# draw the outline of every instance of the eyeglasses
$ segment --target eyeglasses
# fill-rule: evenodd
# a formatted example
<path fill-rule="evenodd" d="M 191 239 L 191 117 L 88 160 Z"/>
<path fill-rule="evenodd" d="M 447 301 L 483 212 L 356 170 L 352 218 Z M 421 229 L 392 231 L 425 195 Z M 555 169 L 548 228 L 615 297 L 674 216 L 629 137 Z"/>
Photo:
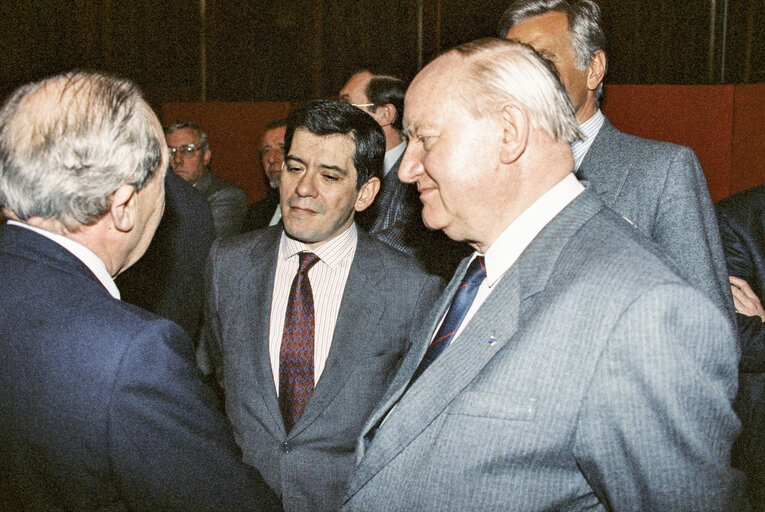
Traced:
<path fill-rule="evenodd" d="M 371 107 L 376 105 L 374 103 L 358 104 L 348 103 L 351 105 L 358 108 L 367 107 Z"/>
<path fill-rule="evenodd" d="M 194 144 L 185 144 L 187 145 L 176 146 L 168 146 L 168 150 L 170 158 L 174 157 L 176 153 L 180 153 L 181 157 L 185 159 L 195 152 L 200 150 L 203 148 L 198 147 Z"/>

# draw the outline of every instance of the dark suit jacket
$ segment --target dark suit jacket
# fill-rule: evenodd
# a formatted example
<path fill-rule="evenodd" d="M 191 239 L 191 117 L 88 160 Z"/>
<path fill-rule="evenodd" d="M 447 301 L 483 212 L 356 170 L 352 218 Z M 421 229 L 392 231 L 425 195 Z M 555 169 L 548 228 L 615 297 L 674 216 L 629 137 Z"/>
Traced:
<path fill-rule="evenodd" d="M 348 474 L 352 467 L 356 439 L 365 420 L 384 392 L 410 343 L 410 330 L 417 327 L 440 290 L 440 280 L 421 272 L 411 259 L 379 242 L 359 229 L 357 248 L 345 288 L 330 351 L 325 368 L 301 417 L 290 432 L 286 434 L 273 380 L 268 345 L 272 293 L 281 227 L 275 227 L 216 242 L 211 251 L 207 274 L 206 319 L 214 354 L 212 358 L 226 395 L 226 409 L 245 460 L 260 470 L 267 482 L 281 496 L 286 511 L 336 510 L 341 503 Z"/>
<path fill-rule="evenodd" d="M 235 235 L 241 233 L 247 209 L 247 200 L 245 192 L 233 184 L 213 174 L 207 168 L 194 186 L 208 202 L 214 223 L 215 237 L 222 237 Z"/>
<path fill-rule="evenodd" d="M 540 232 L 498 283 L 458 337 L 409 388 L 409 383 L 465 272 L 466 259 L 431 312 L 388 391 L 363 428 L 365 434 L 383 421 L 368 448 L 361 438 L 344 511 L 490 511 L 611 510 L 624 511 L 735 510 L 742 490 L 740 476 L 729 467 L 730 447 L 740 426 L 730 404 L 735 392 L 737 355 L 731 322 L 708 298 L 677 275 L 663 253 L 586 190 L 562 211 Z"/>
<path fill-rule="evenodd" d="M 202 196 L 182 178 L 168 171 L 165 180 L 165 210 L 152 242 L 143 257 L 134 265 L 118 276 L 115 280 L 123 300 L 178 323 L 195 340 L 203 317 L 204 265 L 214 237 L 213 222 L 208 205 Z"/>
<path fill-rule="evenodd" d="M 734 463 L 745 471 L 749 479 L 749 495 L 754 511 L 765 510 L 765 325 L 759 317 L 737 314 L 738 330 L 742 353 L 740 368 L 740 384 L 736 407 L 743 424 L 742 432 L 734 447 Z M 765 298 L 765 209 L 765 184 L 721 200 L 716 207 L 729 273 L 747 281 L 761 301 Z"/>
<path fill-rule="evenodd" d="M 618 130 L 606 120 L 576 173 L 596 192 L 605 204 L 626 218 L 648 237 L 664 248 L 689 282 L 706 293 L 715 304 L 726 312 L 733 322 L 735 317 L 722 247 L 714 211 L 703 172 L 697 158 L 690 148 L 669 143 L 645 139 L 626 134 Z"/>
<path fill-rule="evenodd" d="M 271 220 L 279 203 L 280 195 L 278 189 L 274 189 L 268 186 L 266 196 L 253 204 L 248 208 L 242 231 L 244 233 L 251 231 L 268 227 Z"/>
<path fill-rule="evenodd" d="M 177 325 L 127 303 L 113 299 L 89 269 L 64 248 L 45 237 L 19 226 L 0 227 L 0 359 L 4 364 L 0 376 L 0 509 L 5 510 L 244 510 L 276 510 L 275 499 L 256 473 L 243 464 L 227 421 L 216 409 L 213 393 L 202 384 L 192 362 L 191 341 Z"/>

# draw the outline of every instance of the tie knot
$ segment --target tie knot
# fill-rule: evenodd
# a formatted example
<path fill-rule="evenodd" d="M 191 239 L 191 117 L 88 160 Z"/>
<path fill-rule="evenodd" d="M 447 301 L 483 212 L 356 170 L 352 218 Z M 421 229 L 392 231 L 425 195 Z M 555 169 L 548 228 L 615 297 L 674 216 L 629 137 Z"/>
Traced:
<path fill-rule="evenodd" d="M 476 256 L 470 264 L 463 278 L 462 283 L 470 285 L 479 285 L 486 278 L 486 273 L 483 256 Z"/>
<path fill-rule="evenodd" d="M 315 263 L 317 263 L 320 259 L 316 254 L 309 252 L 299 252 L 299 273 L 306 274 Z"/>

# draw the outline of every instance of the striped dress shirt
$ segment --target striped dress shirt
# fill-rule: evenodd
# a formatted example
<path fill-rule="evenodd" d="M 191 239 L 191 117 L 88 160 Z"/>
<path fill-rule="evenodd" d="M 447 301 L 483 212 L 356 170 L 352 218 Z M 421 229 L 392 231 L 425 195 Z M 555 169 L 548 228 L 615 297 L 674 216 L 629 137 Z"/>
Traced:
<path fill-rule="evenodd" d="M 280 242 L 272 296 L 269 337 L 269 352 L 275 387 L 278 395 L 280 352 L 287 304 L 292 283 L 298 270 L 299 253 L 303 251 L 312 252 L 321 258 L 308 272 L 314 301 L 314 386 L 318 382 L 325 365 L 331 346 L 334 331 L 346 283 L 357 246 L 357 231 L 354 223 L 347 230 L 337 237 L 311 251 L 304 243 L 291 239 L 283 232 Z"/>
<path fill-rule="evenodd" d="M 580 166 L 593 142 L 604 122 L 605 117 L 599 109 L 592 117 L 578 126 L 584 135 L 584 139 L 580 141 L 574 141 L 571 145 L 573 155 L 575 164 L 574 171 L 578 171 Z"/>

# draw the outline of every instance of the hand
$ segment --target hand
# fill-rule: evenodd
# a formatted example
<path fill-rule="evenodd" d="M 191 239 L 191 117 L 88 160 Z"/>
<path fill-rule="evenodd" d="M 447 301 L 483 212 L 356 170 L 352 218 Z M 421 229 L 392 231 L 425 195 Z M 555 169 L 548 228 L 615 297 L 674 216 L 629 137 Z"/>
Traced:
<path fill-rule="evenodd" d="M 765 310 L 762 305 L 760 300 L 745 280 L 733 276 L 729 276 L 729 280 L 731 284 L 731 290 L 733 297 L 736 312 L 749 316 L 759 316 L 765 323 Z"/>

